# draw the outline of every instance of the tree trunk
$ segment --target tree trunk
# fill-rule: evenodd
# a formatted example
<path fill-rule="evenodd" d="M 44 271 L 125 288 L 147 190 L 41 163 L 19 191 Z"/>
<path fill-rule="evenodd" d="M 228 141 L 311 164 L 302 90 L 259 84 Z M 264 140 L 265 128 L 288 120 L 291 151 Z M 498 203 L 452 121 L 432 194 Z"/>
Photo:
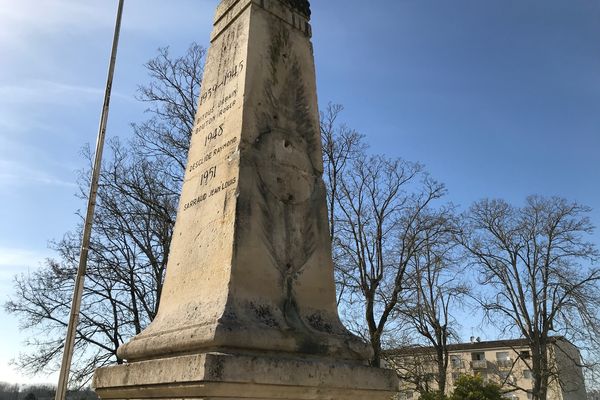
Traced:
<path fill-rule="evenodd" d="M 438 386 L 439 393 L 445 393 L 446 385 L 446 378 L 447 380 L 446 373 L 447 373 L 446 369 L 446 365 L 445 361 L 444 352 L 442 348 L 437 348 L 437 352 Z"/>
<path fill-rule="evenodd" d="M 549 373 L 547 349 L 547 345 L 543 343 L 535 343 L 532 347 L 532 373 L 534 378 L 533 389 L 533 400 L 547 400 Z"/>
<path fill-rule="evenodd" d="M 381 367 L 381 338 L 379 333 L 378 332 L 374 332 L 371 336 L 371 343 L 373 350 L 373 355 L 372 359 L 371 364 L 374 367 Z"/>

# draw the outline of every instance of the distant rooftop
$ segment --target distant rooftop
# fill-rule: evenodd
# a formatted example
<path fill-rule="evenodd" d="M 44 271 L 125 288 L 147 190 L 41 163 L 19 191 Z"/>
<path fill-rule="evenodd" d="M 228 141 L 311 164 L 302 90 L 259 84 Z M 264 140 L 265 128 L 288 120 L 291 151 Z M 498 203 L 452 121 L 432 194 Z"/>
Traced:
<path fill-rule="evenodd" d="M 474 340 L 471 342 L 452 344 L 448 346 L 450 352 L 463 351 L 480 350 L 498 348 L 521 348 L 529 346 L 529 340 L 522 338 L 520 339 L 512 339 L 488 341 L 482 341 Z M 384 355 L 401 355 L 427 353 L 433 352 L 434 348 L 432 347 L 418 346 L 408 346 L 384 351 Z M 558 341 L 563 341 L 571 344 L 567 339 L 561 336 L 550 337 L 550 343 L 555 343 Z"/>

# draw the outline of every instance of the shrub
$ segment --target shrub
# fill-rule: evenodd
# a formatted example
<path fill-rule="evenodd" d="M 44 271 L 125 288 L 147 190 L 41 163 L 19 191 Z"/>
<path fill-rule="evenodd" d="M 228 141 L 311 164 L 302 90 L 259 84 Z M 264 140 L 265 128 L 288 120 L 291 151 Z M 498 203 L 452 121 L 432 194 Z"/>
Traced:
<path fill-rule="evenodd" d="M 502 393 L 499 385 L 492 383 L 484 383 L 483 379 L 478 375 L 476 376 L 462 375 L 455 383 L 454 391 L 450 397 L 450 400 L 502 400 Z"/>

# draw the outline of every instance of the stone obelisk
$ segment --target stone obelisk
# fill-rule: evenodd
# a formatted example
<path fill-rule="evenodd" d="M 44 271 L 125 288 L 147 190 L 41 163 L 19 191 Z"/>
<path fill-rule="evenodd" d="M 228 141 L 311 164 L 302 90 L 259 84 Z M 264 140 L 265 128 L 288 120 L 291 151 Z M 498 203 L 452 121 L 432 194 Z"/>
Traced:
<path fill-rule="evenodd" d="M 222 0 L 217 9 L 195 124 L 159 312 L 149 327 L 118 350 L 126 364 L 97 370 L 93 381 L 97 392 L 104 399 L 190 398 L 203 399 L 387 399 L 398 385 L 394 372 L 367 366 L 369 347 L 342 327 L 337 312 L 322 166 L 313 54 L 311 45 L 310 8 L 308 0 Z"/>

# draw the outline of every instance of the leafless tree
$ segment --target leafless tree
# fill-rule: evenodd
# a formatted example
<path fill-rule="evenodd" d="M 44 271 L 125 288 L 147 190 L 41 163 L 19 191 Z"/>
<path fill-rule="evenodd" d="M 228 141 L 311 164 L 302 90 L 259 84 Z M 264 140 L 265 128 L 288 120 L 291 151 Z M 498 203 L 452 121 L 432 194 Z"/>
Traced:
<path fill-rule="evenodd" d="M 475 203 L 465 217 L 466 224 L 460 240 L 467 250 L 473 265 L 479 267 L 479 281 L 485 288 L 478 296 L 479 303 L 489 320 L 499 326 L 505 334 L 515 333 L 527 339 L 531 352 L 531 359 L 523 359 L 532 371 L 534 384 L 532 394 L 534 399 L 546 400 L 550 381 L 556 378 L 549 355 L 552 336 L 562 336 L 584 348 L 599 349 L 600 271 L 594 264 L 598 259 L 599 254 L 595 246 L 588 240 L 593 228 L 588 216 L 590 208 L 556 197 L 530 196 L 523 207 L 515 207 L 502 200 L 485 200 Z M 576 364 L 580 364 L 580 360 L 573 360 Z"/>
<path fill-rule="evenodd" d="M 138 86 L 138 100 L 148 104 L 147 112 L 150 113 L 150 118 L 140 124 L 133 124 L 134 132 L 136 138 L 135 149 L 138 156 L 151 160 L 158 159 L 162 162 L 163 173 L 170 177 L 170 181 L 179 183 L 171 189 L 178 195 L 187 161 L 190 140 L 194 125 L 198 99 L 200 92 L 204 61 L 206 51 L 202 46 L 192 43 L 184 56 L 173 58 L 170 54 L 168 48 L 160 48 L 157 56 L 149 61 L 145 65 L 151 79 L 149 84 Z"/>
<path fill-rule="evenodd" d="M 19 400 L 20 388 L 18 384 L 7 383 L 5 382 L 0 382 L 0 399 L 5 400 Z"/>
<path fill-rule="evenodd" d="M 428 349 L 420 355 L 430 355 L 434 366 L 433 376 L 435 384 L 425 388 L 445 393 L 447 372 L 449 363 L 449 344 L 460 340 L 456 330 L 458 323 L 455 318 L 456 312 L 462 305 L 465 297 L 469 292 L 469 287 L 463 277 L 461 259 L 455 235 L 457 231 L 457 219 L 451 207 L 444 207 L 442 211 L 428 216 L 431 220 L 422 232 L 423 244 L 420 251 L 414 253 L 408 277 L 409 296 L 397 307 L 402 318 L 416 343 Z"/>
<path fill-rule="evenodd" d="M 451 303 L 459 298 L 466 287 L 451 276 L 456 272 L 455 265 L 455 242 L 452 237 L 453 214 L 451 208 L 446 207 L 443 214 L 429 215 L 430 218 L 439 218 L 438 224 L 431 224 L 431 231 L 423 234 L 430 236 L 422 252 L 413 252 L 413 259 L 410 263 L 410 282 L 407 286 L 413 293 L 395 312 L 393 318 L 398 318 L 400 314 L 404 314 L 404 321 L 408 321 L 412 328 L 412 332 L 429 343 L 433 340 L 433 344 L 445 348 L 448 338 L 452 333 L 450 325 L 453 321 L 450 313 Z M 348 272 L 346 252 L 340 242 L 342 238 L 338 231 L 339 222 L 350 218 L 341 207 L 340 199 L 347 199 L 351 193 L 341 194 L 342 186 L 355 172 L 354 168 L 357 161 L 361 163 L 368 159 L 365 154 L 367 149 L 363 136 L 339 121 L 343 109 L 342 105 L 330 103 L 321 114 L 321 127 L 324 162 L 324 176 L 328 190 L 327 198 L 331 237 L 334 244 L 334 263 L 336 267 L 336 280 L 338 292 L 338 305 L 342 299 L 351 298 L 346 291 L 357 286 L 352 284 L 353 274 Z M 407 344 L 406 332 L 396 332 L 396 337 L 387 336 L 387 340 L 396 345 Z M 342 312 L 353 315 L 357 312 L 355 305 L 361 301 L 353 297 L 352 306 L 344 305 Z M 351 318 L 346 318 L 353 328 L 361 333 L 361 324 L 353 322 Z M 370 340 L 369 333 L 363 332 L 365 339 Z M 410 299 L 420 299 L 417 304 Z M 376 185 L 383 185 L 383 178 Z M 439 311 L 444 315 L 436 315 Z M 444 358 L 440 356 L 441 363 Z"/>
<path fill-rule="evenodd" d="M 342 105 L 338 104 L 329 103 L 325 109 L 320 114 L 320 125 L 322 142 L 324 166 L 324 179 L 327 184 L 327 203 L 329 215 L 330 229 L 330 235 L 333 240 L 335 235 L 336 219 L 336 211 L 337 207 L 336 200 L 338 196 L 339 186 L 340 181 L 347 172 L 353 162 L 363 155 L 367 147 L 364 141 L 364 136 L 339 121 L 339 118 L 344 109 Z"/>
<path fill-rule="evenodd" d="M 343 176 L 349 173 L 348 169 L 352 167 L 352 163 L 363 155 L 367 147 L 363 135 L 350 128 L 344 123 L 339 121 L 343 109 L 343 105 L 330 103 L 320 114 L 320 124 L 323 154 L 324 172 L 323 176 L 327 190 L 327 202 L 331 241 L 336 242 L 336 229 L 339 211 L 337 201 L 340 182 Z M 348 287 L 347 276 L 338 268 L 340 264 L 339 260 L 340 256 L 339 247 L 334 245 L 332 254 L 335 268 L 336 287 L 338 292 L 338 306 Z"/>
<path fill-rule="evenodd" d="M 423 348 L 413 345 L 406 347 L 400 347 L 383 351 L 383 357 L 388 368 L 395 370 L 403 385 L 422 395 L 429 393 L 436 393 L 438 390 L 438 384 L 436 380 L 437 372 L 437 362 L 436 355 L 432 352 L 430 348 Z"/>
<path fill-rule="evenodd" d="M 350 170 L 340 178 L 335 201 L 337 206 L 336 227 L 334 246 L 338 255 L 337 260 L 338 273 L 343 274 L 347 287 L 344 293 L 344 308 L 361 310 L 364 317 L 365 334 L 375 353 L 371 364 L 380 366 L 383 336 L 400 327 L 394 317 L 398 305 L 408 288 L 407 276 L 414 257 L 426 246 L 429 234 L 434 233 L 442 210 L 435 212 L 432 205 L 445 194 L 444 186 L 428 176 L 421 165 L 400 160 L 394 160 L 381 156 L 368 156 L 363 153 L 352 163 Z"/>
<path fill-rule="evenodd" d="M 194 43 L 183 57 L 172 58 L 167 49 L 159 49 L 159 55 L 145 64 L 152 81 L 139 89 L 139 100 L 148 102 L 150 118 L 139 125 L 133 124 L 134 136 L 130 141 L 110 140 L 101 175 L 85 287 L 82 303 L 71 382 L 83 384 L 90 378 L 94 368 L 115 362 L 123 362 L 116 355 L 117 347 L 130 337 L 140 332 L 156 315 L 166 266 L 179 195 L 200 87 L 204 49 Z M 6 310 L 19 316 L 21 327 L 30 331 L 27 343 L 28 353 L 22 354 L 15 363 L 29 373 L 56 370 L 61 356 L 80 247 L 81 225 L 52 245 L 58 253 L 58 260 L 48 260 L 46 266 L 30 274 L 15 277 L 15 295 L 5 304 Z M 89 184 L 89 170 L 84 170 L 80 179 L 80 197 L 85 198 Z M 83 152 L 90 165 L 92 155 L 88 149 Z"/>

